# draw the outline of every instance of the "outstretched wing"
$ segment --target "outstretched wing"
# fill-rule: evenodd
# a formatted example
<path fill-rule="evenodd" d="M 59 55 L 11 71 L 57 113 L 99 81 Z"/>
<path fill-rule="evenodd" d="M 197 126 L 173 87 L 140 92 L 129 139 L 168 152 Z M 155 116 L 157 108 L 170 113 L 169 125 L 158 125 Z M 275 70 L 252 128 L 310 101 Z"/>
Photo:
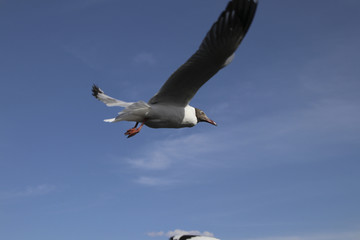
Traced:
<path fill-rule="evenodd" d="M 206 82 L 221 69 L 232 61 L 234 53 L 244 37 L 249 28 L 254 16 L 257 6 L 257 0 L 231 0 L 218 19 L 213 25 L 202 42 L 199 48 L 178 70 L 174 72 L 161 88 L 158 93 L 150 99 L 149 103 L 153 104 L 158 103 L 164 103 L 179 106 L 186 106 L 190 101 L 202 85 Z"/>

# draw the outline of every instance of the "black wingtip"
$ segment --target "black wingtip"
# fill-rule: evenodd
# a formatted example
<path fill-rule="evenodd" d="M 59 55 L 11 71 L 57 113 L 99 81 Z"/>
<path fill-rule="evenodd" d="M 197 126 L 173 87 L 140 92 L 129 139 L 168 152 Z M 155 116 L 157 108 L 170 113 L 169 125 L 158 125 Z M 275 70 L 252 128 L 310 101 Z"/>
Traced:
<path fill-rule="evenodd" d="M 194 238 L 199 236 L 201 235 L 184 235 L 180 237 L 179 240 L 191 240 L 189 239 Z"/>
<path fill-rule="evenodd" d="M 104 93 L 102 91 L 97 85 L 93 84 L 92 89 L 92 95 L 97 98 L 99 93 Z"/>

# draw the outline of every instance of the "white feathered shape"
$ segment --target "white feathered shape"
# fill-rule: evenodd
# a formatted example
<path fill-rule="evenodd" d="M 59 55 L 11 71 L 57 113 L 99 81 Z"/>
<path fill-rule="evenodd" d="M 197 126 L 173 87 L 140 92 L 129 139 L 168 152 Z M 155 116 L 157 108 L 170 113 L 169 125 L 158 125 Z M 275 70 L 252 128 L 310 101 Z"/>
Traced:
<path fill-rule="evenodd" d="M 107 95 L 99 88 L 95 85 L 93 85 L 93 96 L 94 96 L 99 100 L 106 104 L 107 106 L 112 107 L 116 106 L 118 107 L 122 107 L 126 108 L 117 114 L 119 115 L 115 118 L 106 119 L 103 121 L 107 122 L 130 121 L 140 122 L 143 121 L 145 115 L 146 116 L 149 112 L 150 106 L 146 103 L 142 101 L 134 102 L 125 102 L 111 97 Z"/>
<path fill-rule="evenodd" d="M 134 103 L 135 102 L 125 102 L 111 97 L 105 94 L 104 93 L 101 89 L 94 84 L 92 90 L 92 95 L 98 99 L 99 100 L 106 104 L 106 106 L 111 107 L 117 106 L 118 107 L 127 107 Z"/>

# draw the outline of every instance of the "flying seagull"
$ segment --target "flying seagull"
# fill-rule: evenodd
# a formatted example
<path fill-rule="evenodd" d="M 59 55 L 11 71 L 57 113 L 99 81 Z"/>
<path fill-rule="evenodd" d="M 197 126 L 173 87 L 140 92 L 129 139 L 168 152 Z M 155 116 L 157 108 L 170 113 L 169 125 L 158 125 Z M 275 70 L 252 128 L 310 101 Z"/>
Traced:
<path fill-rule="evenodd" d="M 212 237 L 197 235 L 176 235 L 174 236 L 169 238 L 169 240 L 219 240 L 219 239 Z"/>
<path fill-rule="evenodd" d="M 127 131 L 125 135 L 131 137 L 140 132 L 141 128 L 145 125 L 152 128 L 173 128 L 192 127 L 201 122 L 207 122 L 216 126 L 216 123 L 207 116 L 202 110 L 193 107 L 188 104 L 202 85 L 204 84 L 221 69 L 229 64 L 233 59 L 235 52 L 248 30 L 253 19 L 257 6 L 258 0 L 233 0 L 228 3 L 226 8 L 222 13 L 206 35 L 197 51 L 179 68 L 174 72 L 160 89 L 147 103 L 143 101 L 133 102 L 125 102 L 111 97 L 105 94 L 100 88 L 95 85 L 92 88 L 92 95 L 110 107 L 115 106 L 125 108 L 114 118 L 103 120 L 107 122 L 130 121 L 136 122 L 135 126 Z"/>

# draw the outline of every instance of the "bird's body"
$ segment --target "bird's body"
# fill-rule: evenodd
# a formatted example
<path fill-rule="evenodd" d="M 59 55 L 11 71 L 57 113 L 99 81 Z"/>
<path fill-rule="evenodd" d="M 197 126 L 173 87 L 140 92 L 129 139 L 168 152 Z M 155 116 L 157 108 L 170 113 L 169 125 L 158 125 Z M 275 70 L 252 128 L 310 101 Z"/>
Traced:
<path fill-rule="evenodd" d="M 174 128 L 193 127 L 199 122 L 207 122 L 216 126 L 216 123 L 207 117 L 205 113 L 199 109 L 189 105 L 190 101 L 202 85 L 204 84 L 221 69 L 226 66 L 232 61 L 235 51 L 244 37 L 249 28 L 255 13 L 257 5 L 257 0 L 231 0 L 225 9 L 206 35 L 199 48 L 180 68 L 173 73 L 157 93 L 146 104 L 144 101 L 132 102 L 125 102 L 105 95 L 103 91 L 95 85 L 92 87 L 93 95 L 108 106 L 115 106 L 124 107 L 117 117 L 105 120 L 106 122 L 129 121 L 137 122 L 134 128 L 128 130 L 125 134 L 129 137 L 133 136 L 140 131 L 143 125 L 153 128 Z M 137 128 L 139 122 L 141 126 Z"/>
<path fill-rule="evenodd" d="M 178 106 L 174 106 L 167 104 L 154 104 L 146 103 L 142 101 L 134 102 L 124 102 L 110 97 L 104 94 L 101 89 L 94 85 L 93 88 L 93 92 L 94 96 L 109 106 L 116 106 L 125 107 L 125 109 L 119 113 L 117 117 L 103 120 L 106 122 L 131 121 L 136 122 L 143 122 L 147 126 L 153 128 L 175 128 L 192 127 L 196 125 L 199 121 L 195 114 L 197 110 L 193 107 L 188 105 L 184 107 Z"/>
<path fill-rule="evenodd" d="M 189 105 L 185 107 L 171 106 L 159 104 L 152 105 L 149 113 L 145 122 L 145 125 L 152 128 L 174 128 L 193 127 L 198 123 L 195 112 L 195 108 Z"/>

